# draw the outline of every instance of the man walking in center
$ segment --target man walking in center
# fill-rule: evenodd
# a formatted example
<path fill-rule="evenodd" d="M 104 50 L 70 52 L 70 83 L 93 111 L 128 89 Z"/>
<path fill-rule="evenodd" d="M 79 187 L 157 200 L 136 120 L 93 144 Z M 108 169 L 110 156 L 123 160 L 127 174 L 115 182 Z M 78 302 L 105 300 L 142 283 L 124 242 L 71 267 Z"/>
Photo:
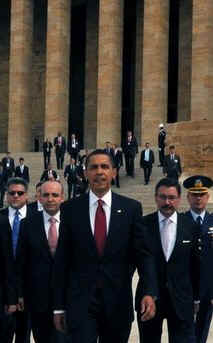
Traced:
<path fill-rule="evenodd" d="M 169 148 L 169 154 L 165 156 L 163 170 L 164 175 L 170 178 L 175 178 L 177 181 L 180 176 L 182 172 L 181 163 L 181 161 L 179 155 L 176 154 L 174 145 L 171 145 Z"/>
<path fill-rule="evenodd" d="M 86 174 L 90 187 L 90 193 L 70 201 L 69 207 L 64 209 L 63 226 L 56 254 L 55 267 L 53 278 L 54 290 L 54 320 L 56 327 L 60 330 L 64 330 L 65 310 L 67 331 L 70 338 L 70 342 L 75 343 L 101 342 L 106 343 L 127 343 L 133 318 L 132 295 L 132 269 L 136 264 L 139 274 L 143 273 L 143 291 L 141 297 L 142 320 L 147 320 L 153 317 L 155 312 L 155 304 L 152 296 L 156 296 L 157 290 L 152 254 L 151 256 L 147 247 L 149 243 L 144 240 L 141 224 L 141 204 L 134 200 L 116 194 L 111 191 L 111 182 L 116 173 L 111 156 L 102 150 L 95 150 L 87 157 L 86 166 Z"/>
<path fill-rule="evenodd" d="M 141 152 L 140 165 L 140 167 L 144 169 L 144 185 L 146 185 L 149 183 L 151 174 L 152 172 L 152 166 L 154 162 L 154 154 L 152 150 L 150 148 L 150 144 L 147 142 L 145 145 L 145 149 Z"/>

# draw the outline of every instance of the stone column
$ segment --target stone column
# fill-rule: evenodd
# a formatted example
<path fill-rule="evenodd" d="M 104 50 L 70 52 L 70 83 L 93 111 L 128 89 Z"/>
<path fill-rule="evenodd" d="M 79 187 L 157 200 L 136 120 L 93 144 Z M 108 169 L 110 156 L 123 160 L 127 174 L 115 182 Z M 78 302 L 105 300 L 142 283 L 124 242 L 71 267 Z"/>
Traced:
<path fill-rule="evenodd" d="M 157 140 L 158 126 L 161 122 L 165 123 L 167 119 L 168 68 L 168 50 L 169 28 L 169 0 L 144 0 L 144 34 L 143 57 L 143 80 L 142 91 L 143 95 L 142 104 L 142 145 L 146 141 L 150 141 L 151 144 L 157 144 Z"/>
<path fill-rule="evenodd" d="M 138 2 L 137 0 L 136 15 L 136 52 L 135 79 L 135 124 L 134 133 L 138 140 L 139 145 L 141 145 L 142 141 L 141 133 L 142 127 L 142 100 L 143 96 L 142 89 L 143 91 L 142 85 L 143 79 L 142 81 L 143 72 L 142 74 L 143 66 L 143 29 L 144 29 L 143 25 L 144 21 L 144 2 L 139 0 Z"/>
<path fill-rule="evenodd" d="M 47 46 L 46 77 L 46 93 L 45 116 L 45 136 L 52 139 L 56 135 L 58 131 L 61 131 L 62 135 L 67 136 L 69 101 L 69 89 L 70 67 L 70 36 L 71 0 L 52 0 L 48 2 Z"/>
<path fill-rule="evenodd" d="M 212 42 L 213 32 L 213 0 L 193 0 L 193 25 L 192 48 L 192 79 L 191 102 L 191 120 L 212 119 L 213 107 L 213 46 Z"/>
<path fill-rule="evenodd" d="M 8 131 L 8 150 L 14 152 L 31 151 L 32 147 L 31 134 L 31 120 L 32 114 L 31 110 L 32 98 L 31 88 L 32 89 L 31 79 L 32 63 L 33 17 L 33 4 L 32 0 L 11 0 L 11 27 L 10 50 L 10 60 L 9 83 L 9 108 Z"/>
<path fill-rule="evenodd" d="M 87 25 L 86 32 L 86 60 L 85 83 L 85 103 L 84 126 L 84 147 L 90 149 L 96 147 L 97 119 L 97 91 L 98 69 L 98 0 L 91 0 L 87 2 L 87 17 L 86 21 Z"/>
<path fill-rule="evenodd" d="M 99 29 L 98 70 L 98 77 L 97 122 L 97 139 L 96 143 L 98 147 L 103 147 L 105 141 L 109 140 L 114 143 L 120 144 L 121 138 L 121 112 L 122 76 L 122 63 L 123 41 L 123 20 L 124 0 L 100 0 L 99 7 Z"/>

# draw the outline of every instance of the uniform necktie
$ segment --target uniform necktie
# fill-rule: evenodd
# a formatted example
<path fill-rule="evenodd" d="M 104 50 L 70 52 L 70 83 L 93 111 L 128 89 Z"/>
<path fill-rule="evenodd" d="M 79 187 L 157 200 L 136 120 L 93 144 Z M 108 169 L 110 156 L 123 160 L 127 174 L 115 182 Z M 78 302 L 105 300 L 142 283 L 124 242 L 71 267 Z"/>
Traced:
<path fill-rule="evenodd" d="M 16 250 L 18 241 L 20 225 L 19 212 L 20 211 L 16 210 L 14 219 L 13 223 L 12 232 L 12 238 L 13 252 L 14 258 L 16 255 Z"/>
<path fill-rule="evenodd" d="M 164 221 L 164 224 L 161 233 L 161 240 L 164 253 L 167 262 L 171 254 L 170 248 L 171 242 L 171 233 L 172 235 L 171 229 L 171 225 L 172 221 L 168 218 L 167 217 Z"/>
<path fill-rule="evenodd" d="M 54 217 L 50 217 L 49 220 L 50 224 L 48 234 L 48 242 L 51 254 L 54 256 L 56 250 L 58 237 L 57 237 L 56 220 Z"/>
<path fill-rule="evenodd" d="M 200 228 L 202 224 L 202 220 L 201 216 L 198 216 L 196 219 L 196 223 L 197 223 Z"/>
<path fill-rule="evenodd" d="M 102 256 L 103 254 L 106 240 L 107 230 L 106 221 L 106 217 L 105 212 L 103 208 L 103 203 L 104 203 L 100 198 L 98 201 L 98 206 L 96 211 L 95 220 L 95 224 L 94 237 L 96 242 L 96 246 L 98 251 L 99 256 Z"/>

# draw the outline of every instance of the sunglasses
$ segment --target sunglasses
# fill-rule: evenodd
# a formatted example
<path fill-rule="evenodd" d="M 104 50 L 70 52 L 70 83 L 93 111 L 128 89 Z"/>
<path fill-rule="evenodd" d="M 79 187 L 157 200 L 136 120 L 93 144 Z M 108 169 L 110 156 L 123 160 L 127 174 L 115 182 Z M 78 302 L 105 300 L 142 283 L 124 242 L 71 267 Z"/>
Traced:
<path fill-rule="evenodd" d="M 17 194 L 19 196 L 21 196 L 27 192 L 21 191 L 8 191 L 8 194 L 12 196 L 16 195 Z"/>

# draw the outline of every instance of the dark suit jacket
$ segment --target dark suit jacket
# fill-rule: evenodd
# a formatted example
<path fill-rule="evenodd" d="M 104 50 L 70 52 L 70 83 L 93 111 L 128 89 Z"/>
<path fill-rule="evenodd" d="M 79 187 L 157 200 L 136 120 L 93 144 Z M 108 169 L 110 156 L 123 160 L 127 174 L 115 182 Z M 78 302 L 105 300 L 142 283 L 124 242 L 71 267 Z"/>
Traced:
<path fill-rule="evenodd" d="M 119 169 L 122 165 L 123 167 L 123 155 L 121 150 L 117 150 L 116 155 L 113 150 L 113 157 L 114 163 L 116 168 Z"/>
<path fill-rule="evenodd" d="M 65 137 L 62 137 L 62 142 L 60 146 L 58 143 L 58 136 L 54 138 L 54 143 L 56 154 L 59 152 L 64 153 L 66 152 L 66 142 Z"/>
<path fill-rule="evenodd" d="M 0 175 L 0 188 L 1 192 L 3 190 L 5 190 L 6 182 L 7 182 L 7 178 L 5 170 L 2 170 L 1 174 Z"/>
<path fill-rule="evenodd" d="M 144 168 L 145 164 L 149 163 L 148 164 L 151 168 L 152 166 L 152 165 L 154 162 L 154 154 L 152 150 L 150 148 L 149 155 L 149 159 L 148 163 L 146 160 L 145 162 L 145 151 L 144 149 L 141 153 L 140 162 L 140 167 L 143 168 Z"/>
<path fill-rule="evenodd" d="M 129 142 L 127 137 L 124 142 L 123 149 L 124 154 L 131 157 L 135 157 L 135 156 L 138 152 L 138 144 L 135 136 L 132 136 L 132 140 Z"/>
<path fill-rule="evenodd" d="M 70 139 L 69 141 L 68 139 L 67 150 L 69 154 L 76 153 L 78 153 L 80 150 L 79 143 L 77 139 L 75 139 L 75 143 L 76 147 L 74 149 L 72 146 L 72 140 Z"/>
<path fill-rule="evenodd" d="M 166 155 L 164 160 L 163 173 L 168 175 L 166 177 L 177 178 L 181 175 L 182 171 L 180 158 L 179 156 L 175 154 L 174 156 L 174 160 L 171 160 L 171 158 L 170 154 L 168 155 Z"/>
<path fill-rule="evenodd" d="M 31 310 L 37 312 L 44 312 L 52 309 L 52 290 L 51 281 L 53 264 L 54 260 L 50 252 L 44 226 L 43 217 L 43 212 L 38 212 L 33 214 L 31 218 L 26 218 L 22 220 L 20 228 L 20 233 L 17 251 L 17 263 L 18 285 L 19 296 L 24 296 L 25 301 Z"/>
<path fill-rule="evenodd" d="M 9 224 L 7 218 L 4 216 L 0 215 L 0 316 L 3 311 L 3 305 L 5 304 L 9 305 L 13 305 L 17 303 L 17 294 L 15 281 L 17 280 L 15 278 L 13 254 L 11 240 L 11 236 Z"/>
<path fill-rule="evenodd" d="M 211 272 L 212 268 L 213 258 L 213 240 L 211 237 L 209 228 L 213 228 L 213 214 L 210 214 L 206 211 L 203 223 L 201 226 L 200 231 L 201 246 L 202 248 L 200 258 L 200 264 L 201 262 L 200 271 L 200 298 L 204 297 L 205 295 L 205 298 L 209 298 L 209 300 L 213 299 L 213 273 Z M 190 211 L 187 211 L 186 214 L 191 222 L 195 223 Z"/>
<path fill-rule="evenodd" d="M 29 169 L 28 167 L 24 165 L 23 173 L 21 173 L 21 169 L 20 166 L 17 166 L 15 170 L 15 177 L 20 177 L 24 179 L 29 183 L 30 182 L 29 173 Z"/>
<path fill-rule="evenodd" d="M 160 131 L 158 135 L 158 147 L 161 148 L 165 148 L 165 145 L 166 133 L 165 129 L 164 129 L 160 130 Z"/>
<path fill-rule="evenodd" d="M 55 261 L 55 268 L 53 277 L 54 293 L 54 310 L 66 309 L 68 329 L 80 327 L 86 317 L 92 294 L 98 282 L 102 285 L 102 292 L 104 299 L 106 315 L 110 318 L 112 324 L 121 329 L 123 328 L 133 320 L 132 288 L 131 284 L 132 280 L 132 266 L 136 264 L 140 275 L 143 271 L 143 294 L 157 294 L 153 261 L 145 242 L 141 225 L 141 207 L 140 203 L 134 200 L 112 193 L 112 202 L 110 224 L 104 253 L 103 257 L 99 257 L 97 251 L 94 237 L 91 230 L 89 214 L 89 194 L 85 195 L 70 201 L 64 208 L 63 216 L 64 224 L 59 241 Z"/>
<path fill-rule="evenodd" d="M 76 183 L 77 181 L 77 166 L 74 166 L 74 170 L 71 169 L 71 165 L 70 164 L 66 166 L 64 172 L 64 177 L 67 177 L 67 182 L 70 183 Z"/>
<path fill-rule="evenodd" d="M 48 181 L 49 179 L 48 172 L 47 168 L 46 171 L 45 169 L 41 176 L 40 181 Z M 55 170 L 52 170 L 52 173 L 55 180 L 57 179 L 57 174 Z"/>
<path fill-rule="evenodd" d="M 13 158 L 9 158 L 9 167 L 7 166 L 8 160 L 7 156 L 6 158 L 5 156 L 2 160 L 3 168 L 5 170 L 7 177 L 7 179 L 13 176 L 13 174 L 15 171 L 15 165 L 14 160 Z"/>
<path fill-rule="evenodd" d="M 51 154 L 51 150 L 53 147 L 52 143 L 50 142 L 45 141 L 43 144 L 43 153 L 45 156 Z"/>
<path fill-rule="evenodd" d="M 158 213 L 156 212 L 143 217 L 143 224 L 146 229 L 146 233 L 156 259 L 156 266 L 158 278 L 159 294 L 159 298 L 157 304 L 157 311 L 165 308 L 167 299 L 165 293 L 169 294 L 175 310 L 178 317 L 182 320 L 193 321 L 193 300 L 198 299 L 199 287 L 199 260 L 197 244 L 198 239 L 198 235 L 196 228 L 184 214 L 178 214 L 177 229 L 177 235 L 175 245 L 172 253 L 167 263 L 164 255 L 161 240 L 158 219 Z M 136 296 L 136 308 L 138 311 L 141 295 L 141 288 L 143 283 L 143 279 L 140 279 L 137 287 Z"/>

